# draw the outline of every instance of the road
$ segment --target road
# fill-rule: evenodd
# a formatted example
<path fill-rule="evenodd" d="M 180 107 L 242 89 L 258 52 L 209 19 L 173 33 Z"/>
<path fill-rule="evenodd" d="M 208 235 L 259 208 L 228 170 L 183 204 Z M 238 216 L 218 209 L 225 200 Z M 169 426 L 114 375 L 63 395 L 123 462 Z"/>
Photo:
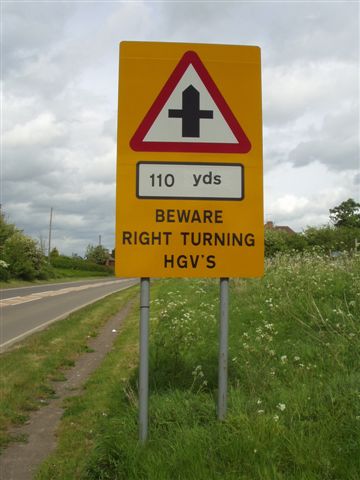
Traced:
<path fill-rule="evenodd" d="M 0 307 L 1 311 L 0 322 L 0 347 L 2 351 L 14 343 L 54 322 L 63 318 L 79 308 L 94 302 L 112 293 L 125 289 L 138 283 L 138 279 L 129 279 L 101 278 L 95 280 L 70 282 L 9 289 L 0 291 Z"/>

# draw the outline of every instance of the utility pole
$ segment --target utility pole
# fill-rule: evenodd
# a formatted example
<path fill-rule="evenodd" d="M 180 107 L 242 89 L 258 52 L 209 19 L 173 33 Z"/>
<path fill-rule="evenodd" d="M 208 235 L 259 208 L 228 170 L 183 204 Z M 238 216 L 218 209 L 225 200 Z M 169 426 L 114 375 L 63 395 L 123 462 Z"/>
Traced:
<path fill-rule="evenodd" d="M 99 235 L 99 246 L 101 246 L 101 235 Z"/>
<path fill-rule="evenodd" d="M 51 207 L 50 214 L 49 230 L 48 245 L 48 261 L 50 264 L 50 259 L 51 245 L 51 241 L 52 225 L 53 207 Z"/>

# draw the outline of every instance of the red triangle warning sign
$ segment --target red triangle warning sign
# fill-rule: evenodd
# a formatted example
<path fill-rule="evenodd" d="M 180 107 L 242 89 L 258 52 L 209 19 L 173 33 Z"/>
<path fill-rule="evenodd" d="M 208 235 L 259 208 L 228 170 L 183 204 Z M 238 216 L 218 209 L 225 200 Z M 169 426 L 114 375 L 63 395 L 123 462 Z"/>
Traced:
<path fill-rule="evenodd" d="M 136 151 L 167 152 L 196 152 L 219 153 L 248 153 L 251 148 L 251 143 L 197 54 L 192 51 L 187 51 L 183 56 L 161 91 L 130 141 L 131 148 Z"/>

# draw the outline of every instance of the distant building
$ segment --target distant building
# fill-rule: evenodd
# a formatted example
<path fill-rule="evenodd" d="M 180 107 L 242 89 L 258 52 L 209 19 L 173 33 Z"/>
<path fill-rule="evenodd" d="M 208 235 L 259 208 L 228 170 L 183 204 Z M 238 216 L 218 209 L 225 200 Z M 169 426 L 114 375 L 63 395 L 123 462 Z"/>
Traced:
<path fill-rule="evenodd" d="M 274 225 L 274 222 L 272 221 L 267 221 L 265 225 L 264 226 L 265 229 L 280 231 L 286 232 L 288 234 L 293 235 L 296 233 L 288 226 L 282 226 Z"/>

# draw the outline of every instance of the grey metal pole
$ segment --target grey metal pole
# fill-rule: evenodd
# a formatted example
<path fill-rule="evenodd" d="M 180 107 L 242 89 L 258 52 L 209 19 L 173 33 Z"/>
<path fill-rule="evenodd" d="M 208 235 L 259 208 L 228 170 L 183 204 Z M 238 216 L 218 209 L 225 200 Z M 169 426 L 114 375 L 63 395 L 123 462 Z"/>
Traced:
<path fill-rule="evenodd" d="M 144 444 L 146 442 L 148 433 L 148 405 L 149 389 L 148 385 L 149 373 L 149 336 L 150 290 L 150 278 L 141 278 L 140 285 L 140 358 L 139 381 L 139 441 Z"/>
<path fill-rule="evenodd" d="M 50 214 L 49 228 L 48 243 L 48 262 L 50 262 L 51 244 L 52 225 L 53 209 L 53 207 L 51 207 Z"/>
<path fill-rule="evenodd" d="M 218 420 L 224 420 L 227 409 L 227 394 L 228 372 L 228 317 L 229 295 L 229 278 L 220 278 L 220 317 L 219 340 L 219 361 L 218 384 Z"/>

